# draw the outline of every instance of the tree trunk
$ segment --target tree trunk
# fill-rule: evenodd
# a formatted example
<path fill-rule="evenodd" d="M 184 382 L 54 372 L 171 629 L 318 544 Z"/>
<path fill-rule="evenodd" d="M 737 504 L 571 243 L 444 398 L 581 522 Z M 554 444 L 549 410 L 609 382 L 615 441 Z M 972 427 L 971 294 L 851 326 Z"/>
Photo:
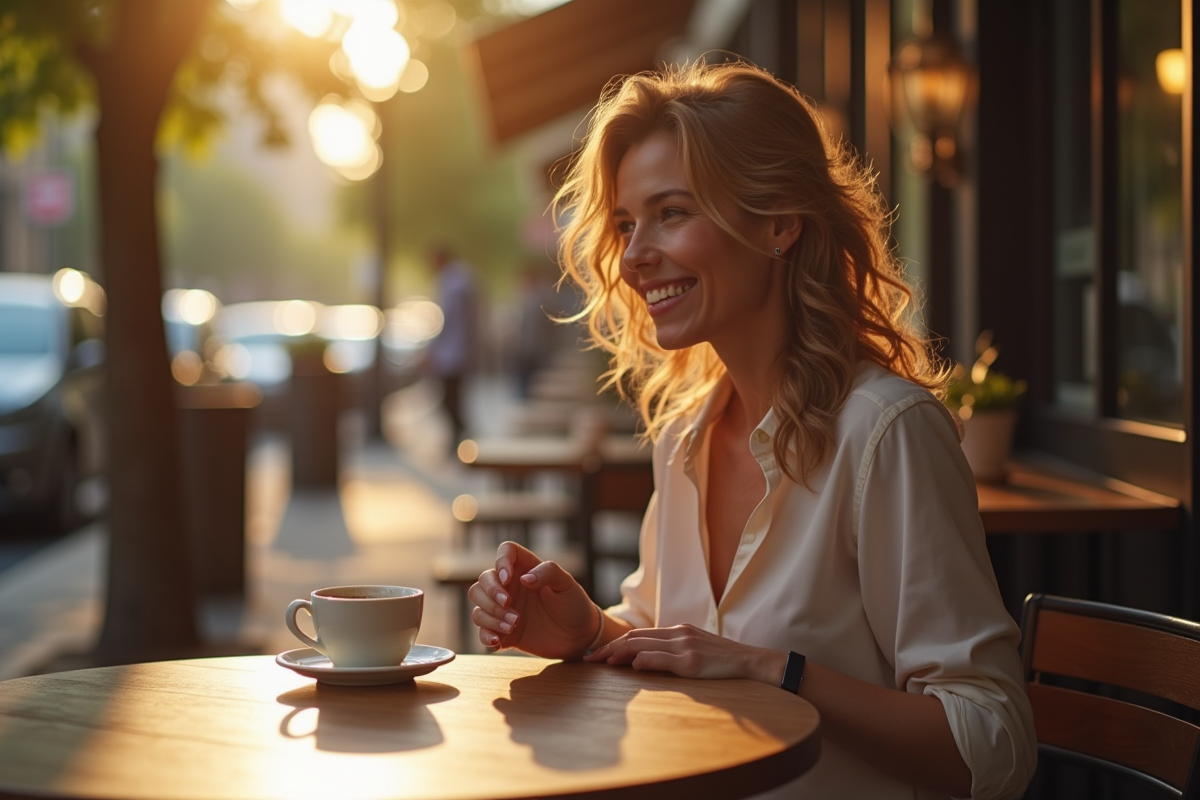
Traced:
<path fill-rule="evenodd" d="M 112 36 L 105 50 L 87 53 L 85 59 L 95 75 L 100 113 L 96 132 L 102 265 L 107 296 L 107 415 L 109 440 L 110 542 L 105 620 L 94 657 L 107 662 L 145 660 L 196 651 L 200 643 L 197 626 L 197 596 L 192 584 L 184 515 L 177 413 L 161 312 L 162 280 L 156 209 L 157 160 L 154 147 L 155 132 L 178 64 L 192 45 L 211 0 L 124 0 L 116 4 Z"/>

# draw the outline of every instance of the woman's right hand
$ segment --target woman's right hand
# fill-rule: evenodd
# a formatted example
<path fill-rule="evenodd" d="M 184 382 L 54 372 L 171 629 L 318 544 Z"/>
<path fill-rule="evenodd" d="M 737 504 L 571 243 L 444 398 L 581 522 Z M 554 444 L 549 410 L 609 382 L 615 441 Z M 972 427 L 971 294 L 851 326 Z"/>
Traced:
<path fill-rule="evenodd" d="M 597 608 L 577 581 L 554 561 L 542 561 L 532 551 L 507 540 L 498 547 L 495 568 L 484 571 L 468 591 L 468 597 L 475 606 L 470 617 L 479 628 L 480 642 L 491 648 L 516 648 L 534 655 L 550 658 L 577 658 L 595 638 L 602 620 Z"/>

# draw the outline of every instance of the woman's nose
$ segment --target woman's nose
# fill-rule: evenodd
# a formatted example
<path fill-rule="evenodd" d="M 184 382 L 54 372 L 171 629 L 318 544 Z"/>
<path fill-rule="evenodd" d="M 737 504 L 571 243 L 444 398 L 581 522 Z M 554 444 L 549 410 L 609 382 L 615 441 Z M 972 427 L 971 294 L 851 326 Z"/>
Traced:
<path fill-rule="evenodd" d="M 654 264 L 659 260 L 660 254 L 651 237 L 640 229 L 635 229 L 628 240 L 622 258 L 622 264 L 625 268 L 633 270 Z"/>

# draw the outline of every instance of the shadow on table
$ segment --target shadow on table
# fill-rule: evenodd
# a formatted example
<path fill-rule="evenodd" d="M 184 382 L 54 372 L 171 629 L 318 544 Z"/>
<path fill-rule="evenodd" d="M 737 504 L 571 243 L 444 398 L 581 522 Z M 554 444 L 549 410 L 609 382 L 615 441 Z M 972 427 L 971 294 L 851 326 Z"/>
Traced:
<path fill-rule="evenodd" d="M 561 662 L 549 665 L 538 674 L 515 679 L 510 683 L 509 698 L 497 698 L 493 703 L 511 729 L 513 742 L 530 746 L 536 763 L 561 771 L 585 771 L 608 767 L 620 762 L 620 743 L 627 729 L 625 710 L 641 688 L 607 679 L 599 669 L 587 669 L 588 665 Z M 548 692 L 538 686 L 546 682 L 558 687 L 574 685 L 577 690 Z M 588 684 L 603 691 L 588 691 Z M 570 679 L 562 676 L 574 672 Z"/>
<path fill-rule="evenodd" d="M 379 691 L 366 694 L 352 687 L 329 686 L 316 683 L 278 695 L 277 702 L 294 708 L 281 719 L 279 729 L 282 736 L 293 739 L 314 737 L 317 750 L 336 752 L 361 753 L 401 752 L 433 747 L 445 741 L 441 729 L 428 706 L 458 697 L 458 689 L 440 683 L 423 681 L 406 683 L 391 687 L 378 687 Z"/>
<path fill-rule="evenodd" d="M 634 698 L 644 692 L 668 692 L 685 695 L 698 705 L 722 709 L 736 725 L 756 736 L 787 742 L 795 733 L 795 726 L 779 717 L 779 703 L 789 702 L 787 695 L 766 693 L 747 698 L 745 681 L 694 680 L 663 673 L 633 672 L 631 668 L 575 662 L 559 662 L 550 665 L 537 674 L 512 680 L 508 697 L 492 701 L 510 727 L 513 741 L 531 747 L 535 762 L 561 771 L 583 771 L 610 767 L 621 762 L 621 742 L 629 729 L 627 711 Z M 750 770 L 738 770 L 738 778 L 752 793 L 768 789 L 780 783 L 772 774 L 789 770 L 779 764 L 797 758 L 811 765 L 819 755 L 819 737 L 813 736 L 760 761 Z M 696 788 L 703 789 L 703 782 L 712 776 L 699 776 Z M 790 701 L 804 705 L 797 697 Z"/>

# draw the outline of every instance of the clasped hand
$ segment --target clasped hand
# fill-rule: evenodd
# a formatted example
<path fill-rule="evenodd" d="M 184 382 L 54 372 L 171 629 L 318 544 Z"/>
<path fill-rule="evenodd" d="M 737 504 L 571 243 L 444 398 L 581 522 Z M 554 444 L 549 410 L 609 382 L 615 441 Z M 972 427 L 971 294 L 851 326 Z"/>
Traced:
<path fill-rule="evenodd" d="M 617 635 L 590 653 L 583 652 L 596 639 L 602 619 L 582 586 L 556 562 L 540 560 L 533 552 L 513 542 L 505 542 L 498 548 L 495 567 L 484 572 L 467 592 L 473 605 L 472 620 L 479 628 L 480 642 L 491 648 L 514 648 L 546 658 L 578 658 L 630 666 L 637 670 L 662 671 L 693 678 L 750 678 L 770 682 L 774 679 L 764 669 L 773 651 L 735 642 L 689 624 L 660 628 L 631 629 L 623 623 L 608 617 L 608 630 Z"/>

